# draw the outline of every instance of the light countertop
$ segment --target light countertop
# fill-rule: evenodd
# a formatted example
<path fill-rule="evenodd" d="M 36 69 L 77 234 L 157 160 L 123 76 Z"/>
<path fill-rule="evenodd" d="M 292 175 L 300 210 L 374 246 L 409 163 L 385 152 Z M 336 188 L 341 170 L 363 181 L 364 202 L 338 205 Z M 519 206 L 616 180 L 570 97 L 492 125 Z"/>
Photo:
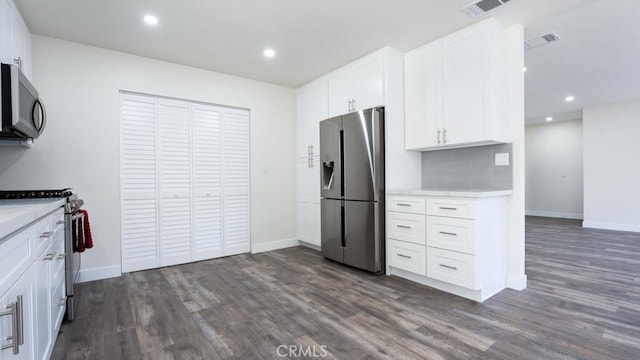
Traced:
<path fill-rule="evenodd" d="M 479 189 L 470 190 L 451 189 L 400 189 L 396 190 L 388 190 L 387 195 L 408 195 L 431 196 L 456 197 L 479 198 L 488 197 L 507 196 L 513 194 L 512 190 Z"/>
<path fill-rule="evenodd" d="M 0 200 L 0 243 L 4 241 L 7 236 L 26 226 L 44 216 L 52 212 L 66 203 L 66 199 L 27 199 L 23 200 Z"/>

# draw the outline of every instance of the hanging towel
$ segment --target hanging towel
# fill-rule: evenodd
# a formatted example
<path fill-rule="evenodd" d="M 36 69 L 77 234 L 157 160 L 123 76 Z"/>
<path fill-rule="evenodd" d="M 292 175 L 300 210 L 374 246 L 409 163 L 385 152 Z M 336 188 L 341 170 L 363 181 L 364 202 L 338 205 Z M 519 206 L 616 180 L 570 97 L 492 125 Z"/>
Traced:
<path fill-rule="evenodd" d="M 93 247 L 93 241 L 92 236 L 89 219 L 88 213 L 85 209 L 80 211 L 84 214 L 83 220 L 84 218 L 82 229 L 83 227 L 83 237 L 81 237 L 81 238 L 83 242 L 83 247 L 87 249 L 89 249 Z"/>

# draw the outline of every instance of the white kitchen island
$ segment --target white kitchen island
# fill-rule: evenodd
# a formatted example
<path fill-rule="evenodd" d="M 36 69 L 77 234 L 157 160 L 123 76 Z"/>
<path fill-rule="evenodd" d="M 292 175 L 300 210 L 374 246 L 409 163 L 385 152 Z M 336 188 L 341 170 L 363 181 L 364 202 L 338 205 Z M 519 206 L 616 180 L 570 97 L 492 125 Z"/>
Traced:
<path fill-rule="evenodd" d="M 502 290 L 506 287 L 507 225 L 507 200 L 512 190 L 451 190 L 408 189 L 387 191 L 386 248 L 386 275 L 394 275 L 476 301 L 482 302 Z"/>

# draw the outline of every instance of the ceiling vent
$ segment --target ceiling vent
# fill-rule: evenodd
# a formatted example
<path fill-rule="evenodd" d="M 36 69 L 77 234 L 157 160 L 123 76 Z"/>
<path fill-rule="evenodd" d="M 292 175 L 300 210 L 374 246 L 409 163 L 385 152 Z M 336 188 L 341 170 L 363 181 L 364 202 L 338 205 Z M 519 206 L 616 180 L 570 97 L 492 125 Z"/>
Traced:
<path fill-rule="evenodd" d="M 470 16 L 475 18 L 481 15 L 507 3 L 512 0 L 483 0 L 477 1 L 477 0 L 461 8 L 460 10 Z"/>
<path fill-rule="evenodd" d="M 554 32 L 552 32 L 547 34 L 536 37 L 525 41 L 525 50 L 529 50 L 535 48 L 560 40 L 560 37 Z"/>

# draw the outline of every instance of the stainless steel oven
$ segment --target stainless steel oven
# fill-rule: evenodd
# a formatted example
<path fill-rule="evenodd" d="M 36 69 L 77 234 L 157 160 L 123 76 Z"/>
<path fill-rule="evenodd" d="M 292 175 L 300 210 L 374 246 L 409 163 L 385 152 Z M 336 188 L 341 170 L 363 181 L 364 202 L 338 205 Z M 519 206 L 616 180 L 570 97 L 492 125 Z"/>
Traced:
<path fill-rule="evenodd" d="M 75 313 L 77 308 L 77 302 L 79 298 L 79 280 L 81 261 L 81 254 L 75 247 L 78 242 L 83 240 L 78 238 L 81 231 L 79 227 L 84 227 L 84 213 L 80 210 L 84 203 L 83 199 L 78 199 L 76 193 L 67 198 L 67 202 L 65 205 L 65 229 L 66 279 L 67 313 L 67 319 L 72 321 L 75 317 Z"/>

